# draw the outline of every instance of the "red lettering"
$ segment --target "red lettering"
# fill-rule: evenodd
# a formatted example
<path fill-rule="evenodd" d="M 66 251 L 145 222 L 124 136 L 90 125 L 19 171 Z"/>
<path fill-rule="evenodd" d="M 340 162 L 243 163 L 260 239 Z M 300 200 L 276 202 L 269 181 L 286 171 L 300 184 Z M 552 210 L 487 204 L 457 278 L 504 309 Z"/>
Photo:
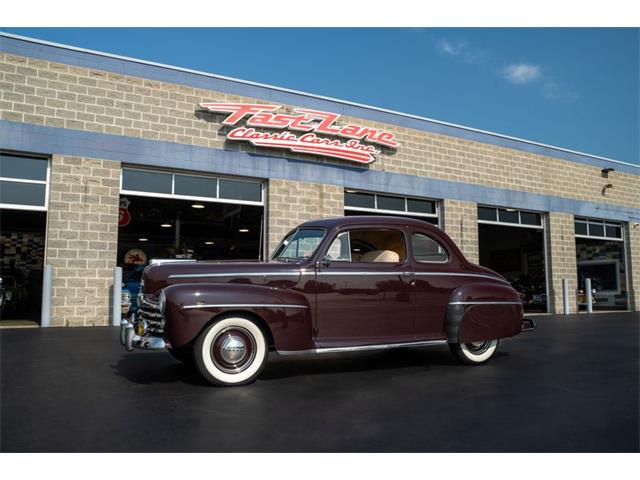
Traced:
<path fill-rule="evenodd" d="M 224 112 L 231 113 L 222 123 L 226 125 L 233 125 L 239 122 L 244 117 L 249 114 L 255 114 L 263 112 L 275 111 L 281 107 L 277 105 L 245 104 L 217 103 L 201 103 L 200 106 L 208 110 L 216 112 Z"/>

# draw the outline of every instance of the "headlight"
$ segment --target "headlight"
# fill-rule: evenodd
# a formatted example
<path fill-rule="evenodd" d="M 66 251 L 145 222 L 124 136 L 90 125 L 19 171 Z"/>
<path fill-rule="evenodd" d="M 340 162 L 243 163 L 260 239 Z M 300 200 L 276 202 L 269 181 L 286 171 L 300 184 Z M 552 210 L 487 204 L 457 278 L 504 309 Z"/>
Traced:
<path fill-rule="evenodd" d="M 164 315 L 166 304 L 166 295 L 164 291 L 165 290 L 161 290 L 159 297 L 158 303 L 158 307 L 161 314 Z"/>

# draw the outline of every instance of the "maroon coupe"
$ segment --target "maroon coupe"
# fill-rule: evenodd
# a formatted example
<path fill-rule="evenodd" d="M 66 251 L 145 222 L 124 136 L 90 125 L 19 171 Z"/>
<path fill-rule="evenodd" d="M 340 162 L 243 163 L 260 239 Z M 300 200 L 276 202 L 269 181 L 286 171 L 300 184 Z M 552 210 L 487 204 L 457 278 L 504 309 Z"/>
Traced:
<path fill-rule="evenodd" d="M 422 221 L 398 217 L 360 216 L 313 221 L 302 224 L 287 235 L 267 262 L 159 262 L 145 268 L 139 301 L 138 316 L 122 322 L 121 339 L 126 348 L 166 349 L 181 361 L 193 362 L 208 381 L 217 385 L 238 385 L 253 382 L 265 365 L 270 350 L 285 355 L 315 354 L 448 344 L 454 355 L 465 364 L 481 364 L 493 357 L 500 339 L 535 328 L 533 320 L 524 319 L 521 298 L 505 279 L 495 272 L 467 261 L 451 239 L 439 228 Z"/>

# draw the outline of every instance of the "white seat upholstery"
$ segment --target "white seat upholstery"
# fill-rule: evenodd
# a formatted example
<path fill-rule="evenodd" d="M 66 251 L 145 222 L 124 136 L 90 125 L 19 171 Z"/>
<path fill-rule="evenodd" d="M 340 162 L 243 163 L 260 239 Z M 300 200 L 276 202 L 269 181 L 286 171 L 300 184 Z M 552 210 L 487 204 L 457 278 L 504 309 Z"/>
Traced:
<path fill-rule="evenodd" d="M 360 262 L 388 262 L 395 263 L 399 262 L 399 256 L 397 253 L 390 250 L 375 250 L 366 253 L 361 256 Z"/>

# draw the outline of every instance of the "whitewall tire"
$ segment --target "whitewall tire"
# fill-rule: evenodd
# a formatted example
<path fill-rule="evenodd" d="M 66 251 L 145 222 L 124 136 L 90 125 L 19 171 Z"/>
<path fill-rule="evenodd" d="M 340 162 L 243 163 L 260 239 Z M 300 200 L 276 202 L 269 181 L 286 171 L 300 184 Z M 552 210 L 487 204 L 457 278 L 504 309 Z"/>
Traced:
<path fill-rule="evenodd" d="M 265 334 L 259 326 L 249 319 L 241 316 L 232 316 L 218 320 L 203 331 L 198 338 L 194 347 L 194 355 L 196 366 L 205 379 L 215 385 L 242 385 L 252 382 L 261 372 L 266 362 L 268 354 L 268 344 Z"/>
<path fill-rule="evenodd" d="M 475 365 L 485 363 L 493 356 L 497 349 L 499 342 L 500 341 L 497 339 L 479 342 L 456 344 L 449 344 L 452 353 L 463 363 L 471 365 Z"/>

